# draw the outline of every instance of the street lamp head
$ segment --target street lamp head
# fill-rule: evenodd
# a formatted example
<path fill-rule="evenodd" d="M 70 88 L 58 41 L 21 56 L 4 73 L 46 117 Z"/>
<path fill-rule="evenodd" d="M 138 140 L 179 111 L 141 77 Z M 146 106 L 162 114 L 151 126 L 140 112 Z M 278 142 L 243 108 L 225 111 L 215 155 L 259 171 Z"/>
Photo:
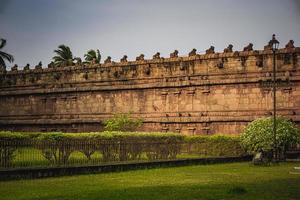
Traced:
<path fill-rule="evenodd" d="M 272 41 L 271 39 L 269 43 L 272 48 L 273 51 L 278 50 L 279 45 L 279 41 L 275 38 L 275 34 L 272 35 Z"/>

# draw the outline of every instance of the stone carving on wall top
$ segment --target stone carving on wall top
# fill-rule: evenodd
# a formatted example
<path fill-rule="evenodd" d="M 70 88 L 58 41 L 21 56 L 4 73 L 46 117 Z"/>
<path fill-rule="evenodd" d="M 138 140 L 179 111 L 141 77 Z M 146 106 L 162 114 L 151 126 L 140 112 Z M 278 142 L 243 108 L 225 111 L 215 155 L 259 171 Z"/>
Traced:
<path fill-rule="evenodd" d="M 104 62 L 105 64 L 113 62 L 111 60 L 111 57 L 109 55 Z"/>
<path fill-rule="evenodd" d="M 128 62 L 127 59 L 127 55 L 124 55 L 120 60 L 121 63 Z"/>
<path fill-rule="evenodd" d="M 55 66 L 54 62 L 53 61 L 48 64 L 48 68 L 54 68 Z"/>
<path fill-rule="evenodd" d="M 31 70 L 30 69 L 30 64 L 29 63 L 27 64 L 26 65 L 23 69 L 25 71 Z"/>
<path fill-rule="evenodd" d="M 16 63 L 11 69 L 11 71 L 18 71 L 18 65 Z"/>
<path fill-rule="evenodd" d="M 226 53 L 232 53 L 233 51 L 233 45 L 231 44 L 229 44 L 227 48 L 225 48 L 223 52 Z"/>
<path fill-rule="evenodd" d="M 144 59 L 144 54 L 140 54 L 140 56 L 136 57 L 136 61 L 143 61 Z"/>
<path fill-rule="evenodd" d="M 214 54 L 215 53 L 214 48 L 214 46 L 210 46 L 210 48 L 206 50 L 206 54 Z"/>
<path fill-rule="evenodd" d="M 153 59 L 160 59 L 160 52 L 157 52 L 157 53 L 153 55 Z"/>
<path fill-rule="evenodd" d="M 6 72 L 6 70 L 5 66 L 0 65 L 0 73 Z"/>
<path fill-rule="evenodd" d="M 38 65 L 35 66 L 35 69 L 38 70 L 42 70 L 42 64 L 41 60 L 38 64 Z"/>
<path fill-rule="evenodd" d="M 285 46 L 285 48 L 291 49 L 289 48 L 295 48 L 294 43 L 294 41 L 293 40 L 289 40 L 289 41 Z"/>
<path fill-rule="evenodd" d="M 196 55 L 196 51 L 197 51 L 195 48 L 191 50 L 188 55 L 190 57 L 191 56 L 195 56 Z"/>
<path fill-rule="evenodd" d="M 178 50 L 176 50 L 170 54 L 170 58 L 177 58 L 178 56 L 178 52 L 179 54 Z"/>
<path fill-rule="evenodd" d="M 244 46 L 243 51 L 253 51 L 253 45 L 254 44 L 250 43 L 245 47 Z"/>

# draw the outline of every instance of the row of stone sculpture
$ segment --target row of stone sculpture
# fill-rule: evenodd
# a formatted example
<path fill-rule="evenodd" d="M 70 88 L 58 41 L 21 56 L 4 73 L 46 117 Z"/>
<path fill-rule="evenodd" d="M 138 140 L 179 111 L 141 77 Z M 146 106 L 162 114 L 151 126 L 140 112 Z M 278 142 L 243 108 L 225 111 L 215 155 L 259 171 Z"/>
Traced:
<path fill-rule="evenodd" d="M 244 50 L 242 51 L 253 51 L 253 45 L 254 44 L 250 43 L 242 49 Z M 225 48 L 223 52 L 226 53 L 232 53 L 233 51 L 233 45 L 229 44 L 227 48 Z M 295 41 L 291 40 L 284 47 L 289 49 L 294 48 L 294 42 Z M 214 46 L 210 46 L 210 48 L 206 50 L 206 54 L 213 54 L 215 53 Z M 189 57 L 198 55 L 197 54 L 197 50 L 195 48 L 190 51 L 188 55 Z M 173 51 L 175 52 L 170 53 L 170 58 L 177 58 L 179 53 L 178 50 Z M 157 52 L 157 53 L 153 55 L 152 59 L 162 59 L 164 58 L 160 56 L 160 52 Z M 140 54 L 137 58 L 136 56 L 136 61 L 141 61 L 145 60 L 145 58 L 144 54 Z M 272 49 L 272 45 L 273 44 L 269 43 L 265 46 L 264 45 L 264 50 L 270 50 Z M 120 60 L 121 63 L 124 63 L 128 62 L 127 59 L 127 55 L 124 55 Z M 111 63 L 113 62 L 110 56 L 108 56 L 104 62 L 104 64 Z M 39 62 L 35 67 L 36 70 L 41 70 L 42 68 L 42 62 Z M 18 69 L 18 65 L 14 65 L 11 69 L 11 71 L 17 71 Z M 30 70 L 30 66 L 28 63 L 23 69 L 24 71 L 29 70 Z M 48 68 L 54 68 L 54 64 L 52 61 L 49 65 L 48 63 Z M 76 65 L 80 65 L 81 63 L 79 60 Z M 93 65 L 96 63 L 92 61 L 91 64 Z"/>
<path fill-rule="evenodd" d="M 227 48 L 225 48 L 223 52 L 226 53 L 232 53 L 233 51 L 233 45 L 231 44 L 229 44 Z M 243 51 L 253 51 L 253 45 L 254 44 L 250 43 L 245 47 L 244 46 Z M 205 51 L 207 55 L 208 54 L 213 54 L 216 52 L 214 51 L 215 47 L 214 46 L 210 46 L 210 48 Z M 285 45 L 285 48 L 294 48 L 294 42 L 295 41 L 291 40 Z M 191 50 L 188 55 L 189 57 L 197 55 L 197 51 L 195 48 Z M 174 58 L 178 57 L 178 50 L 173 51 L 175 52 L 170 53 L 170 58 Z M 160 53 L 158 51 L 157 53 L 153 55 L 152 59 L 160 59 L 164 57 L 160 57 Z M 140 54 L 140 56 L 136 57 L 136 61 L 140 61 L 144 60 L 144 54 Z M 127 55 L 124 55 L 120 60 L 121 64 L 123 62 L 127 62 Z M 270 43 L 268 45 L 264 46 L 264 50 L 270 50 L 272 47 Z M 110 56 L 108 56 L 104 63 L 111 63 L 112 61 Z"/>

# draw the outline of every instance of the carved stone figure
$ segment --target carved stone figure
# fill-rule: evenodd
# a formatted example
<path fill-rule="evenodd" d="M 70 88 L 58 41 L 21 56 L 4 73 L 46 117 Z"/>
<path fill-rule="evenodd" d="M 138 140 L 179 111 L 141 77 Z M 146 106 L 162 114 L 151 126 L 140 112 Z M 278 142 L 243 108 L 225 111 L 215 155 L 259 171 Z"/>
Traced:
<path fill-rule="evenodd" d="M 223 68 L 224 68 L 224 60 L 222 59 L 218 61 L 216 65 L 216 67 L 220 69 Z"/>
<path fill-rule="evenodd" d="M 210 46 L 210 48 L 206 50 L 206 54 L 211 54 L 215 53 L 214 48 L 214 46 Z"/>
<path fill-rule="evenodd" d="M 272 50 L 272 45 L 269 44 L 264 46 L 264 50 Z"/>
<path fill-rule="evenodd" d="M 77 67 L 81 65 L 82 65 L 82 61 L 80 57 L 75 57 L 76 62 L 75 65 Z"/>
<path fill-rule="evenodd" d="M 96 63 L 96 58 L 93 58 L 91 62 L 90 63 L 91 65 L 95 65 Z"/>
<path fill-rule="evenodd" d="M 18 71 L 18 65 L 16 63 L 11 69 L 11 71 Z"/>
<path fill-rule="evenodd" d="M 291 40 L 285 45 L 285 48 L 294 48 L 295 46 L 294 47 L 294 42 L 295 41 Z"/>
<path fill-rule="evenodd" d="M 53 61 L 48 64 L 48 68 L 54 68 L 55 66 L 54 62 Z"/>
<path fill-rule="evenodd" d="M 153 55 L 153 59 L 160 59 L 160 53 L 158 51 L 157 53 Z"/>
<path fill-rule="evenodd" d="M 27 65 L 22 69 L 25 71 L 30 70 L 30 65 L 29 64 L 25 64 Z"/>
<path fill-rule="evenodd" d="M 128 62 L 127 59 L 127 55 L 124 55 L 123 58 L 120 59 L 120 61 L 121 63 Z"/>
<path fill-rule="evenodd" d="M 195 56 L 196 55 L 196 51 L 198 51 L 194 48 L 195 49 L 191 49 L 193 50 L 189 52 L 188 56 L 190 57 L 191 56 Z"/>
<path fill-rule="evenodd" d="M 289 80 L 290 78 L 290 72 L 288 71 L 286 71 L 284 75 L 285 80 Z"/>
<path fill-rule="evenodd" d="M 170 58 L 177 58 L 178 56 L 178 50 L 175 50 L 174 52 L 170 54 Z"/>
<path fill-rule="evenodd" d="M 136 57 L 136 61 L 143 61 L 144 59 L 144 54 L 140 54 L 140 56 Z"/>
<path fill-rule="evenodd" d="M 111 63 L 112 61 L 111 62 L 111 57 L 109 55 L 104 62 L 104 64 Z"/>
<path fill-rule="evenodd" d="M 150 75 L 151 71 L 149 66 L 148 66 L 144 69 L 144 73 L 147 75 Z"/>
<path fill-rule="evenodd" d="M 226 53 L 232 53 L 233 51 L 233 45 L 231 44 L 229 44 L 227 48 L 225 48 L 223 52 Z"/>
<path fill-rule="evenodd" d="M 264 50 L 272 50 L 272 42 L 270 40 L 268 44 L 264 46 Z"/>
<path fill-rule="evenodd" d="M 42 64 L 41 60 L 38 64 L 38 65 L 35 66 L 35 69 L 40 70 L 42 69 Z"/>
<path fill-rule="evenodd" d="M 250 43 L 245 47 L 244 47 L 243 51 L 253 51 L 253 45 L 254 44 Z"/>
<path fill-rule="evenodd" d="M 0 65 L 0 72 L 5 72 L 6 70 L 6 68 L 4 66 Z"/>

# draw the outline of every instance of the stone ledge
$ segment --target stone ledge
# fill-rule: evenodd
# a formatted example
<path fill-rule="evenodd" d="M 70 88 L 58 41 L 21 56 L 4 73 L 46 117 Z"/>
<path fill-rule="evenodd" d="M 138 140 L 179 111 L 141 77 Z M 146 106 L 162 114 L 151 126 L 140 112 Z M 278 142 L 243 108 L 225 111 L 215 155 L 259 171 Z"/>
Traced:
<path fill-rule="evenodd" d="M 216 116 L 194 117 L 158 117 L 154 118 L 150 117 L 144 119 L 144 123 L 183 123 L 181 124 L 188 123 L 194 123 L 217 122 L 249 122 L 260 117 L 264 117 L 267 116 L 262 114 L 260 115 L 236 116 Z M 12 119 L 14 120 L 7 119 L 3 119 L 5 120 L 0 119 L 0 125 L 22 125 L 20 124 L 27 125 L 40 125 L 63 124 L 85 124 L 96 123 L 100 125 L 102 121 L 108 118 L 79 118 L 77 119 L 25 119 Z M 285 115 L 287 117 L 295 122 L 300 122 L 300 115 Z"/>
<path fill-rule="evenodd" d="M 192 80 L 177 82 L 163 82 L 159 81 L 155 82 L 142 84 L 140 83 L 133 84 L 131 83 L 119 85 L 114 85 L 92 86 L 81 87 L 57 88 L 51 88 L 43 89 L 39 88 L 27 90 L 25 88 L 18 90 L 4 90 L 0 91 L 0 96 L 15 95 L 41 94 L 58 93 L 82 92 L 99 91 L 125 90 L 145 89 L 166 88 L 171 88 L 191 86 L 198 86 L 217 85 L 240 84 L 261 83 L 259 82 L 264 81 L 264 77 L 249 77 L 243 78 L 238 77 L 229 79 L 202 80 Z M 300 76 L 293 76 L 289 82 L 296 82 L 300 81 Z M 282 78 L 284 76 L 278 76 L 278 79 Z"/>

